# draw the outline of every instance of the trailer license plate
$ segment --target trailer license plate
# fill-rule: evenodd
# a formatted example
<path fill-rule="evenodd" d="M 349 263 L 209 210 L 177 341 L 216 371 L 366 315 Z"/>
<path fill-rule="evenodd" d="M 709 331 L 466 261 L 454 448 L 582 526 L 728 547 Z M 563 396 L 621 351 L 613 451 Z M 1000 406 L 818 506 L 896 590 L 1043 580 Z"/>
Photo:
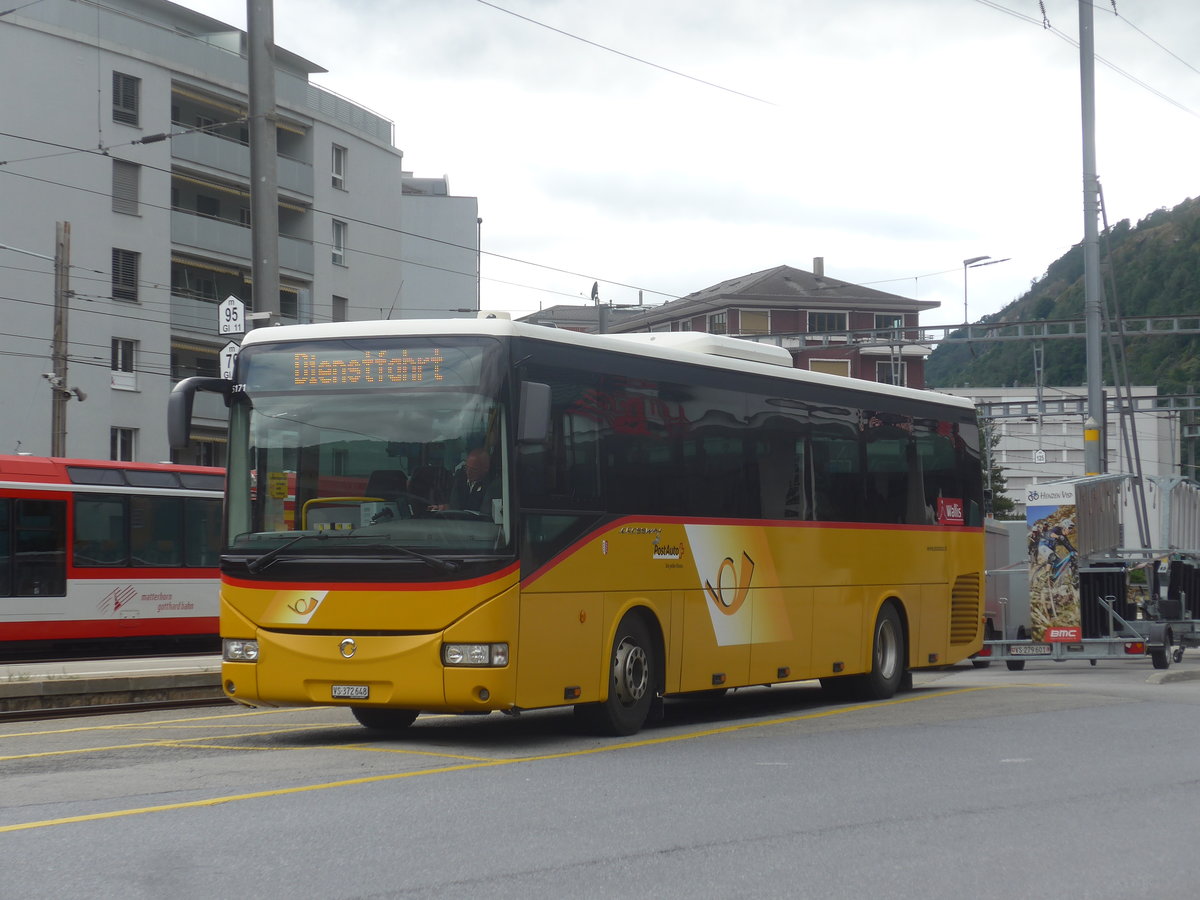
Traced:
<path fill-rule="evenodd" d="M 336 684 L 332 686 L 332 697 L 335 699 L 347 699 L 364 700 L 369 698 L 369 685 L 338 685 Z"/>
<path fill-rule="evenodd" d="M 1011 645 L 1009 648 L 1009 655 L 1016 656 L 1047 656 L 1052 655 L 1052 647 L 1048 644 L 1030 644 L 1028 645 Z"/>

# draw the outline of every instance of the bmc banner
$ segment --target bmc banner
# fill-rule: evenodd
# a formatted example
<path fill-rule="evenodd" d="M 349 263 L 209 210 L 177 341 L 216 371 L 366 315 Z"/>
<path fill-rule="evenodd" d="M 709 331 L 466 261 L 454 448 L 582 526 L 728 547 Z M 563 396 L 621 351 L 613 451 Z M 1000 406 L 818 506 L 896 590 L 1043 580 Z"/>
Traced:
<path fill-rule="evenodd" d="M 1069 483 L 1036 485 L 1027 492 L 1026 521 L 1028 529 L 1030 615 L 1031 619 L 1031 638 L 1036 641 L 1079 640 L 1082 633 L 1079 594 L 1078 563 L 1076 545 L 1076 501 L 1074 484 Z"/>

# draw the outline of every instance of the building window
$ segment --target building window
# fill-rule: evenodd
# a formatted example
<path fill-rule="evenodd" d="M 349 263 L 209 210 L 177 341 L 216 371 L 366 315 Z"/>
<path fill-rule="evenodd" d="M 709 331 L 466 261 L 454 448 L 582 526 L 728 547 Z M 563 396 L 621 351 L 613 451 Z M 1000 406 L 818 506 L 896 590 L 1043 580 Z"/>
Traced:
<path fill-rule="evenodd" d="M 212 218 L 219 218 L 220 214 L 220 202 L 219 198 L 214 197 L 201 194 L 197 194 L 196 199 L 196 210 L 199 215 Z"/>
<path fill-rule="evenodd" d="M 285 288 L 281 288 L 279 292 L 280 312 L 281 317 L 295 320 L 298 318 L 299 304 L 299 295 L 297 291 Z"/>
<path fill-rule="evenodd" d="M 196 464 L 203 466 L 216 466 L 220 465 L 217 443 L 212 441 L 196 441 Z"/>
<path fill-rule="evenodd" d="M 135 126 L 139 125 L 140 79 L 114 70 L 112 80 L 113 110 L 112 116 L 114 122 Z"/>
<path fill-rule="evenodd" d="M 739 317 L 739 324 L 738 333 L 745 334 L 763 335 L 770 334 L 769 311 L 763 310 L 741 310 Z"/>
<path fill-rule="evenodd" d="M 114 212 L 132 215 L 138 215 L 140 165 L 120 160 L 113 160 L 112 179 L 112 208 Z"/>
<path fill-rule="evenodd" d="M 876 361 L 876 381 L 883 384 L 893 384 L 903 386 L 907 384 L 907 363 L 900 362 L 894 366 L 891 361 Z"/>
<path fill-rule="evenodd" d="M 337 220 L 333 220 L 332 225 L 332 261 L 334 265 L 346 266 L 345 255 L 348 226 L 345 222 Z"/>
<path fill-rule="evenodd" d="M 337 322 L 348 321 L 348 308 L 349 302 L 348 298 L 334 295 L 332 298 L 332 321 Z"/>
<path fill-rule="evenodd" d="M 128 461 L 134 461 L 136 429 L 119 427 L 111 427 L 110 432 L 110 456 L 111 460 Z"/>
<path fill-rule="evenodd" d="M 133 302 L 138 302 L 139 253 L 118 248 L 112 248 L 112 295 L 114 299 Z"/>
<path fill-rule="evenodd" d="M 874 317 L 874 329 L 879 330 L 897 328 L 903 328 L 903 315 L 888 315 L 876 314 Z"/>
<path fill-rule="evenodd" d="M 346 176 L 347 156 L 348 152 L 346 148 L 335 144 L 332 147 L 332 186 L 337 189 L 342 190 L 346 190 L 345 183 Z"/>
<path fill-rule="evenodd" d="M 849 360 L 843 359 L 809 359 L 809 370 L 814 372 L 849 377 L 851 373 Z"/>
<path fill-rule="evenodd" d="M 847 318 L 846 313 L 834 312 L 809 312 L 808 317 L 808 331 L 820 333 L 837 332 L 843 332 L 847 330 Z"/>
<path fill-rule="evenodd" d="M 686 331 L 690 332 L 692 329 L 692 323 L 690 319 L 688 320 L 683 320 L 673 323 L 673 330 L 682 332 Z"/>
<path fill-rule="evenodd" d="M 121 338 L 111 338 L 111 385 L 114 389 L 125 390 L 136 390 L 136 361 L 137 341 Z"/>
<path fill-rule="evenodd" d="M 727 312 L 719 312 L 708 315 L 707 322 L 707 331 L 711 334 L 718 334 L 722 335 L 727 333 Z"/>

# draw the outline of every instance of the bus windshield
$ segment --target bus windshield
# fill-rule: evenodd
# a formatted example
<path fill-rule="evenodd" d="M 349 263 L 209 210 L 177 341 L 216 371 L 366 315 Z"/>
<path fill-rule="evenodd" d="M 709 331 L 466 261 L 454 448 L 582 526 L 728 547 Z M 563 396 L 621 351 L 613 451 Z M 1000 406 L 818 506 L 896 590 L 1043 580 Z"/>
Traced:
<path fill-rule="evenodd" d="M 493 340 L 388 337 L 317 341 L 248 349 L 239 363 L 231 421 L 227 544 L 232 552 L 293 558 L 342 555 L 392 560 L 503 553 L 509 550 L 511 532 L 505 459 L 506 417 L 500 398 L 499 343 Z"/>

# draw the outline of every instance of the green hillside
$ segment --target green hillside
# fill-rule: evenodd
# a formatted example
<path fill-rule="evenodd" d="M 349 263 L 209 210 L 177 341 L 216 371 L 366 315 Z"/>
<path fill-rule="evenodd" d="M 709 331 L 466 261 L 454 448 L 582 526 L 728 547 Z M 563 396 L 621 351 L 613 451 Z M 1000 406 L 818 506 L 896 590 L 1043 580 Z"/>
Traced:
<path fill-rule="evenodd" d="M 1133 226 L 1125 219 L 1101 235 L 1100 246 L 1105 301 L 1112 315 L 1114 293 L 1122 316 L 1200 316 L 1200 199 L 1187 200 L 1171 210 L 1159 209 Z M 999 343 L 941 344 L 930 356 L 925 370 L 928 387 L 981 386 L 1031 386 L 1035 383 L 1032 342 L 1012 341 Z M 981 323 L 1047 320 L 1084 320 L 1083 251 L 1079 244 L 1053 263 L 1027 293 L 994 315 L 983 318 Z M 1126 346 L 1130 382 L 1139 385 L 1158 385 L 1162 394 L 1185 393 L 1200 385 L 1200 335 L 1131 338 Z M 1046 340 L 1043 378 L 1046 385 L 1082 385 L 1086 382 L 1085 340 Z M 1105 385 L 1114 384 L 1104 349 Z"/>

